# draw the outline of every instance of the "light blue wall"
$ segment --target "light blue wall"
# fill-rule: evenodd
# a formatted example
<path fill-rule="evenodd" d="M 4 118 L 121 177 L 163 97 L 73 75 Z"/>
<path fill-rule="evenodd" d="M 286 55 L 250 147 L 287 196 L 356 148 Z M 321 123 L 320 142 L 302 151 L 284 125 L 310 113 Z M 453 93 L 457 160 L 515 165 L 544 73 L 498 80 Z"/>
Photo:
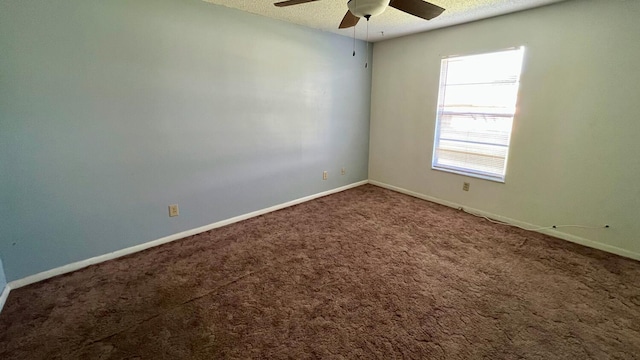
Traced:
<path fill-rule="evenodd" d="M 0 249 L 9 281 L 73 262 L 127 247 L 354 182 L 367 179 L 371 72 L 364 68 L 365 42 L 358 42 L 358 57 L 351 57 L 353 40 L 193 0 L 57 0 L 7 0 L 0 2 L 0 237 Z M 168 218 L 167 205 L 179 203 L 180 217 Z M 322 170 L 329 170 L 329 180 L 322 181 Z M 340 167 L 347 167 L 347 175 L 340 177 Z"/>

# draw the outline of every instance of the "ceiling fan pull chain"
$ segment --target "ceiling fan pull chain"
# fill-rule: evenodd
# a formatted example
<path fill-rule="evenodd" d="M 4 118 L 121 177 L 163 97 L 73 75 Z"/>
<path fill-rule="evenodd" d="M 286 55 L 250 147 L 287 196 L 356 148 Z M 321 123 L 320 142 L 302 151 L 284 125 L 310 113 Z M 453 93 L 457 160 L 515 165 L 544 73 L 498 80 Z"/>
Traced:
<path fill-rule="evenodd" d="M 366 39 L 367 47 L 366 59 L 365 68 L 368 68 L 369 54 L 369 43 L 368 39 L 369 31 L 369 22 L 370 16 L 365 16 L 367 21 Z"/>
<path fill-rule="evenodd" d="M 355 58 L 356 52 L 356 27 L 354 24 L 353 29 L 353 55 Z M 356 5 L 357 7 L 357 0 L 354 0 Z"/>
<path fill-rule="evenodd" d="M 355 58 L 356 52 L 356 28 L 357 27 L 353 26 L 353 55 Z"/>

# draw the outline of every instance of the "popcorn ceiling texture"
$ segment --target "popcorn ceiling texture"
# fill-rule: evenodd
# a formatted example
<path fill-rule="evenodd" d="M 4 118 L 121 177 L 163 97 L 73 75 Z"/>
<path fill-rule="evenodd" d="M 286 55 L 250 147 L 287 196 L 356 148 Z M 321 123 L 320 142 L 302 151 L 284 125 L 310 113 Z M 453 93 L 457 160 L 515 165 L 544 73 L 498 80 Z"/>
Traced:
<path fill-rule="evenodd" d="M 438 17 L 429 21 L 424 20 L 389 7 L 379 16 L 371 18 L 369 25 L 369 41 L 373 42 L 410 34 L 477 20 L 560 2 L 565 0 L 434 0 L 428 1 L 447 10 Z M 337 29 L 347 10 L 347 0 L 323 0 L 287 7 L 276 7 L 272 4 L 282 0 L 202 0 L 211 3 L 237 9 L 256 14 L 350 37 L 353 36 L 353 29 Z M 365 21 L 361 20 L 356 29 L 356 37 L 362 40 L 366 40 L 366 28 Z"/>
<path fill-rule="evenodd" d="M 367 185 L 231 225 L 12 291 L 0 319 L 0 359 L 13 359 L 485 359 L 638 359 L 640 351 L 640 263 L 537 233 L 491 223 L 456 210 L 373 186 Z"/>

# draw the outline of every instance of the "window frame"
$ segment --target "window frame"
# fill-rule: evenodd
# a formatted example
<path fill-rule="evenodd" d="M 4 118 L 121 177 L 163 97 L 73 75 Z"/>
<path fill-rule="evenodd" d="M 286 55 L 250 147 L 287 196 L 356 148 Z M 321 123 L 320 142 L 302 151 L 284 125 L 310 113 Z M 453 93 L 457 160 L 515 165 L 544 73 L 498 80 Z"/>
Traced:
<path fill-rule="evenodd" d="M 432 154 L 432 158 L 431 169 L 476 178 L 502 183 L 506 182 L 508 162 L 514 121 L 518 112 L 517 109 L 519 100 L 520 84 L 525 61 L 526 50 L 525 46 L 516 46 L 497 50 L 461 55 L 452 55 L 441 57 L 440 75 L 439 82 L 438 99 L 436 111 L 436 121 Z M 521 51 L 521 60 L 519 66 L 519 71 L 514 82 L 517 86 L 515 90 L 515 101 L 513 105 L 513 113 L 506 114 L 493 114 L 486 112 L 479 112 L 477 113 L 469 112 L 468 115 L 476 115 L 483 116 L 490 115 L 494 117 L 511 117 L 511 129 L 508 135 L 506 148 L 507 148 L 504 158 L 504 170 L 502 176 L 497 176 L 491 173 L 487 173 L 467 168 L 463 168 L 454 166 L 445 166 L 437 164 L 437 151 L 439 148 L 441 137 L 441 116 L 446 113 L 444 103 L 446 95 L 448 67 L 448 61 L 452 59 L 494 54 L 511 51 Z M 488 144 L 496 146 L 499 144 Z"/>

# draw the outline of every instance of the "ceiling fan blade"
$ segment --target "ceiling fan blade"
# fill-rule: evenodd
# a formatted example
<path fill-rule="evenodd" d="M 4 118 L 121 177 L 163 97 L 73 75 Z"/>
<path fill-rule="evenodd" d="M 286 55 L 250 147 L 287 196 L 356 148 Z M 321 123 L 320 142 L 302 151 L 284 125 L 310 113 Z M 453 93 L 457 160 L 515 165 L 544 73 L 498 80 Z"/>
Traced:
<path fill-rule="evenodd" d="M 438 16 L 442 13 L 445 9 L 433 4 L 427 2 L 422 0 L 392 0 L 389 5 L 397 9 L 418 17 L 429 20 Z"/>
<path fill-rule="evenodd" d="M 349 11 L 348 10 L 339 26 L 340 29 L 352 27 L 356 25 L 360 19 L 360 18 L 354 15 Z"/>
<path fill-rule="evenodd" d="M 278 7 L 283 7 L 301 4 L 310 2 L 319 1 L 317 0 L 289 0 L 287 1 L 283 1 L 276 3 L 273 4 Z"/>

